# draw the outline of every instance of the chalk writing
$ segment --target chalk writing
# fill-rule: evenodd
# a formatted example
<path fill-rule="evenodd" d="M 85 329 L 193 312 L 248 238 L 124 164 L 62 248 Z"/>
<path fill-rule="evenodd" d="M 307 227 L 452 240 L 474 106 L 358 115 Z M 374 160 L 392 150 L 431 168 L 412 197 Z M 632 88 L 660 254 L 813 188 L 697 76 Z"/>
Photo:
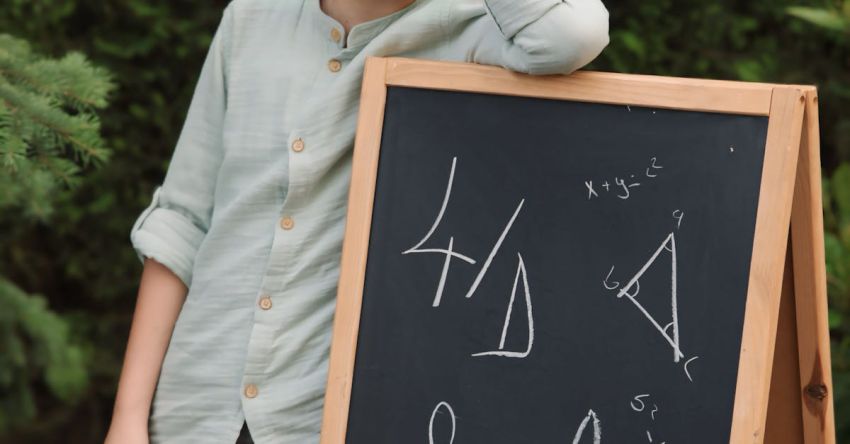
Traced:
<path fill-rule="evenodd" d="M 488 351 L 472 354 L 472 356 L 496 356 L 514 358 L 524 358 L 528 356 L 532 349 L 534 338 L 534 327 L 531 296 L 528 283 L 527 272 L 521 254 L 517 252 L 518 262 L 517 271 L 508 305 L 498 350 Z M 422 248 L 423 244 L 429 241 L 440 225 L 442 221 L 451 198 L 452 189 L 457 167 L 457 155 L 452 160 L 448 181 L 438 213 L 430 228 L 422 238 L 414 245 L 406 250 L 402 251 L 402 255 L 421 253 L 439 254 L 445 256 L 441 273 L 434 298 L 432 302 L 432 307 L 438 307 L 442 300 L 451 260 L 456 258 L 473 265 L 477 264 L 476 260 L 454 250 L 454 236 L 450 237 L 446 248 Z M 525 351 L 510 351 L 504 350 L 506 337 L 511 320 L 512 311 L 520 278 L 522 278 L 522 284 L 528 329 L 527 345 Z M 471 298 L 479 287 L 523 207 L 525 201 L 523 197 L 519 202 L 512 215 L 493 246 L 465 295 L 466 298 Z"/>
<path fill-rule="evenodd" d="M 603 281 L 603 287 L 610 291 L 620 289 L 617 293 L 618 298 L 626 297 L 644 316 L 672 348 L 673 352 L 673 361 L 677 363 L 685 356 L 681 349 L 680 340 L 680 333 L 678 315 L 677 290 L 677 262 L 675 233 L 671 232 L 640 269 L 624 286 L 620 287 L 620 282 L 610 280 L 615 267 L 611 268 Z M 671 261 L 671 281 L 670 291 L 671 321 L 662 327 L 659 323 L 636 298 L 640 292 L 640 279 L 649 268 L 653 266 L 655 262 L 663 252 L 669 253 Z M 683 368 L 689 380 L 693 381 L 687 365 L 697 358 L 692 357 L 686 361 Z M 669 333 L 672 328 L 672 334 Z"/>
<path fill-rule="evenodd" d="M 490 355 L 523 358 L 527 357 L 532 348 L 534 339 L 534 323 L 532 313 L 532 304 L 525 267 L 522 256 L 518 252 L 518 265 L 504 323 L 498 351 L 490 351 L 475 353 L 471 356 L 481 356 Z M 525 299 L 528 334 L 527 345 L 526 350 L 522 352 L 510 351 L 504 351 L 505 339 L 511 319 L 512 308 L 514 304 L 515 298 L 520 277 L 522 278 L 523 290 Z"/>
<path fill-rule="evenodd" d="M 633 411 L 640 413 L 645 411 L 649 414 L 651 421 L 655 422 L 655 415 L 659 410 L 658 406 L 653 401 L 650 411 L 649 402 L 650 394 L 641 394 L 635 396 L 630 402 L 629 404 Z M 647 429 L 645 431 L 648 442 L 653 442 L 651 430 Z"/>
<path fill-rule="evenodd" d="M 524 203 L 525 199 L 522 199 L 496 242 L 469 290 L 466 295 L 467 298 L 470 298 L 478 287 L 481 281 L 487 272 L 492 261 L 502 244 L 519 213 Z"/>
<path fill-rule="evenodd" d="M 428 430 L 429 444 L 435 444 L 434 435 L 434 424 L 437 413 L 444 409 L 449 414 L 449 418 L 451 422 L 451 434 L 448 443 L 452 444 L 454 441 L 456 430 L 456 417 L 454 411 L 449 403 L 442 401 L 435 406 L 430 417 Z"/>
<path fill-rule="evenodd" d="M 618 176 L 614 177 L 614 195 L 620 199 L 625 200 L 631 196 L 631 189 L 642 185 L 634 173 L 622 177 Z M 658 165 L 656 156 L 650 159 L 650 164 L 645 170 L 643 176 L 651 179 L 658 176 L 657 170 L 663 169 L 663 166 Z M 584 183 L 587 194 L 587 201 L 601 196 L 596 189 L 593 180 L 585 180 Z M 600 189 L 604 189 L 605 194 L 611 192 L 611 184 L 606 178 L 600 182 Z"/>
<path fill-rule="evenodd" d="M 584 435 L 584 431 L 592 419 L 593 435 L 593 444 L 601 444 L 601 428 L 600 421 L 594 411 L 590 409 L 585 417 L 580 424 L 574 437 L 572 444 L 578 444 L 580 440 Z"/>
<path fill-rule="evenodd" d="M 642 399 L 651 396 L 648 394 L 644 394 L 640 395 L 636 395 L 630 403 L 632 409 L 637 412 L 642 412 L 646 406 Z"/>
<path fill-rule="evenodd" d="M 650 258 L 643 266 L 620 290 L 617 294 L 617 298 L 627 297 L 641 312 L 659 332 L 672 347 L 674 352 L 674 362 L 678 362 L 684 356 L 680 349 L 677 307 L 676 280 L 676 249 L 674 233 L 670 233 L 656 250 Z M 640 287 L 639 280 L 643 275 L 654 263 L 664 250 L 671 254 L 671 294 L 670 298 L 671 304 L 672 321 L 663 328 L 656 320 L 643 306 L 636 298 L 640 291 Z M 672 337 L 667 333 L 668 329 L 672 326 L 673 332 Z"/>
<path fill-rule="evenodd" d="M 682 220 L 684 216 L 684 213 L 680 210 L 676 209 L 678 210 L 674 210 L 672 214 L 673 218 L 677 220 L 677 226 L 676 224 L 677 229 L 680 228 Z"/>
<path fill-rule="evenodd" d="M 436 230 L 442 220 L 451 195 L 457 161 L 457 157 L 453 157 L 448 182 L 440 210 L 430 229 L 420 241 L 412 247 L 402 252 L 403 255 L 414 253 L 436 253 L 445 255 L 445 260 L 440 278 L 432 305 L 434 307 L 439 306 L 441 301 L 451 259 L 456 258 L 471 264 L 476 264 L 474 260 L 453 250 L 454 241 L 454 237 L 450 237 L 447 249 L 424 249 L 420 248 L 424 243 L 428 241 Z"/>

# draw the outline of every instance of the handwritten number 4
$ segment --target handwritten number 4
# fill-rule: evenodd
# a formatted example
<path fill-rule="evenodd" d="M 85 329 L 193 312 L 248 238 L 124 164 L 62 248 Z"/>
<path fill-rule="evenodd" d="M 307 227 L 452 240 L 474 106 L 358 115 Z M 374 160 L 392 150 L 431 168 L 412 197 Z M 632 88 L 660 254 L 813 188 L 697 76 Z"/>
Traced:
<path fill-rule="evenodd" d="M 414 253 L 430 253 L 445 254 L 445 260 L 433 303 L 432 306 L 436 307 L 440 305 L 450 262 L 453 257 L 464 261 L 470 264 L 475 264 L 476 261 L 453 250 L 454 237 L 451 237 L 447 249 L 424 249 L 420 248 L 423 244 L 429 240 L 441 222 L 450 198 L 456 166 L 457 158 L 453 157 L 448 183 L 442 204 L 438 214 L 432 226 L 423 238 L 415 245 L 402 253 L 403 255 Z"/>

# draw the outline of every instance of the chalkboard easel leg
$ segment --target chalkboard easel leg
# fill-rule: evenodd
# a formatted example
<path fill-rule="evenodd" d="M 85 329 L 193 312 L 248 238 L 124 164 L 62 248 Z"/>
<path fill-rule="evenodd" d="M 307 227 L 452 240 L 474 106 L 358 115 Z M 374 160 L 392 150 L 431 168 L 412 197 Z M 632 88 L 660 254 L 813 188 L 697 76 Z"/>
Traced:
<path fill-rule="evenodd" d="M 810 86 L 805 88 L 806 102 L 792 211 L 791 226 L 792 255 L 798 356 L 799 361 L 800 392 L 804 439 L 805 444 L 835 444 L 834 413 L 833 409 L 830 346 L 828 323 L 826 274 L 825 261 L 823 215 L 817 97 L 816 89 Z"/>
<path fill-rule="evenodd" d="M 797 344 L 798 339 L 792 255 L 789 235 L 789 249 L 786 258 L 782 289 L 776 341 L 766 422 L 764 444 L 781 443 L 804 443 L 802 400 L 799 388 L 800 374 L 799 358 Z"/>
<path fill-rule="evenodd" d="M 829 334 L 827 319 L 827 302 L 823 226 L 817 98 L 816 88 L 809 86 L 800 86 L 805 92 L 806 101 L 795 183 L 789 242 L 785 263 L 765 431 L 764 443 L 835 444 L 835 438 Z"/>

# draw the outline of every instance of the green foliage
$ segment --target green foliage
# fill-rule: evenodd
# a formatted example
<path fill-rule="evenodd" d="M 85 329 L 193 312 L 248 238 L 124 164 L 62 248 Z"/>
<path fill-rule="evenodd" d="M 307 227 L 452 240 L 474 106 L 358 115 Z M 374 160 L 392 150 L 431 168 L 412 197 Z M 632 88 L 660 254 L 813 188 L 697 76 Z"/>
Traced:
<path fill-rule="evenodd" d="M 823 8 L 799 6 L 793 6 L 786 9 L 790 14 L 826 29 L 843 32 L 850 32 L 850 1 L 845 0 L 842 7 Z"/>
<path fill-rule="evenodd" d="M 46 59 L 33 54 L 25 41 L 0 33 L 0 167 L 4 173 L 0 177 L 0 210 L 23 208 L 24 215 L 45 220 L 52 209 L 51 198 L 61 186 L 73 187 L 78 184 L 81 166 L 108 160 L 109 154 L 100 135 L 100 122 L 93 110 L 106 107 L 106 95 L 115 87 L 105 70 L 91 66 L 82 54 L 73 52 L 58 60 Z"/>
<path fill-rule="evenodd" d="M 41 294 L 28 295 L 0 276 L 0 324 L 3 334 L 0 339 L 0 391 L 3 395 L 0 401 L 0 432 L 20 422 L 32 420 L 38 412 L 31 386 L 44 383 L 54 397 L 71 405 L 81 397 L 88 383 L 84 352 L 81 347 L 70 343 L 67 322 L 47 308 L 47 301 Z"/>
<path fill-rule="evenodd" d="M 0 33 L 0 191 L 0 226 L 12 225 L 23 226 L 33 222 L 46 222 L 52 213 L 54 196 L 79 184 L 82 168 L 92 165 L 101 165 L 110 155 L 100 135 L 100 123 L 95 110 L 106 106 L 106 96 L 114 87 L 108 72 L 90 65 L 82 54 L 74 52 L 56 60 L 34 54 L 25 41 Z M 0 274 L 0 395 L 0 433 L 15 425 L 34 419 L 39 412 L 34 392 L 41 390 L 52 398 L 72 405 L 79 400 L 87 386 L 88 378 L 83 349 L 72 341 L 67 321 L 49 309 L 45 297 L 38 294 L 29 295 Z"/>
<path fill-rule="evenodd" d="M 154 185 L 161 181 L 182 124 L 200 68 L 227 0 L 211 0 L 204 3 L 168 0 L 4 0 L 0 9 L 0 30 L 26 40 L 34 51 L 51 55 L 61 62 L 69 53 L 85 53 L 93 64 L 109 69 L 118 83 L 101 118 L 100 134 L 111 155 L 105 168 L 96 168 L 101 162 L 84 163 L 67 149 L 65 158 L 75 162 L 86 180 L 77 180 L 75 188 L 61 187 L 43 197 L 21 193 L 8 197 L 9 189 L 0 184 L 0 201 L 24 205 L 49 202 L 53 210 L 45 222 L 15 217 L 23 208 L 2 206 L 0 213 L 0 270 L 3 276 L 28 293 L 43 295 L 52 311 L 67 325 L 68 343 L 77 346 L 85 358 L 81 360 L 88 385 L 78 397 L 68 397 L 68 403 L 58 402 L 44 375 L 30 381 L 32 404 L 37 407 L 37 420 L 22 423 L 0 405 L 0 417 L 16 424 L 10 433 L 0 432 L 0 442 L 31 443 L 54 443 L 59 435 L 68 444 L 101 442 L 105 436 L 130 325 L 141 267 L 129 244 L 129 231 L 134 219 L 149 202 Z M 38 174 L 31 179 L 50 182 L 54 176 Z M 0 182 L 6 173 L 0 165 Z M 9 50 L 4 42 L 0 50 Z"/>
<path fill-rule="evenodd" d="M 76 188 L 53 195 L 50 223 L 22 223 L 0 216 L 0 269 L 8 280 L 31 293 L 42 294 L 68 327 L 68 334 L 80 346 L 90 383 L 73 408 L 55 403 L 56 396 L 46 387 L 33 386 L 33 404 L 40 406 L 38 421 L 18 427 L 8 438 L 0 434 L 0 442 L 54 442 L 57 435 L 67 443 L 101 442 L 108 423 L 137 289 L 140 266 L 129 245 L 128 231 L 135 217 L 149 201 L 153 187 L 161 181 L 178 136 L 200 67 L 226 0 L 214 0 L 202 3 L 170 0 L 5 0 L 0 10 L 0 30 L 26 39 L 36 49 L 56 55 L 79 50 L 112 72 L 121 84 L 101 120 L 105 144 L 115 150 L 108 167 L 92 170 Z M 850 261 L 844 228 L 850 220 L 837 206 L 842 192 L 850 188 L 839 165 L 850 161 L 850 45 L 847 31 L 836 31 L 834 13 L 846 21 L 847 1 L 823 0 L 611 0 L 605 2 L 611 14 L 611 44 L 588 69 L 679 76 L 813 84 L 818 85 L 826 192 L 831 320 L 839 442 L 850 442 L 850 347 L 847 343 L 850 308 L 847 277 Z M 796 7 L 820 8 L 828 13 L 813 13 Z"/>
<path fill-rule="evenodd" d="M 850 162 L 840 166 L 831 177 L 824 181 L 825 237 L 825 247 L 827 262 L 827 280 L 829 295 L 829 321 L 833 339 L 832 344 L 833 373 L 836 408 L 837 413 L 850 411 Z M 846 416 L 837 415 L 837 421 L 845 438 L 848 425 Z"/>

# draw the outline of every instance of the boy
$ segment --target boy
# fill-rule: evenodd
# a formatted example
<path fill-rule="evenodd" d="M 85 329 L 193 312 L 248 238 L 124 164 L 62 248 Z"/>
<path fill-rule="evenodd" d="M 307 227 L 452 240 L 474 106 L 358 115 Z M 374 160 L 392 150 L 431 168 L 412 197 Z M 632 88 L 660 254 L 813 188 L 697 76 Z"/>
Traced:
<path fill-rule="evenodd" d="M 316 443 L 319 437 L 332 324 L 363 65 L 366 56 L 400 56 L 490 64 L 532 74 L 567 74 L 592 61 L 608 43 L 608 12 L 599 0 L 234 0 L 226 7 L 203 66 L 186 120 L 164 180 L 131 229 L 131 241 L 144 267 L 107 443 L 235 443 Z"/>

